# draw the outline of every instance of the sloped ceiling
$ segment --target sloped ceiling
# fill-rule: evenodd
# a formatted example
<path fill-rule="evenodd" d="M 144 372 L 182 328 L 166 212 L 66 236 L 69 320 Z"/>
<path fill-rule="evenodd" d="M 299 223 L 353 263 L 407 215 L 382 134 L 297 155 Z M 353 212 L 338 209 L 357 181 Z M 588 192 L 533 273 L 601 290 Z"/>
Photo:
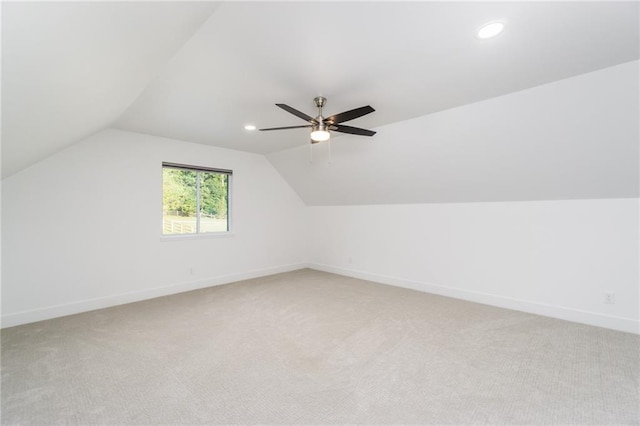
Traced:
<path fill-rule="evenodd" d="M 139 95 L 146 86 L 202 24 L 216 7 L 215 3 L 158 2 L 154 3 L 130 2 L 2 2 L 2 176 L 8 176 L 113 123 Z"/>
<path fill-rule="evenodd" d="M 481 202 L 619 198 L 634 198 L 640 196 L 640 147 L 639 62 L 634 61 L 483 101 L 380 127 L 372 139 L 348 135 L 331 142 L 331 151 L 327 143 L 299 147 L 268 154 L 268 158 L 308 205 L 350 205 Z"/>
<path fill-rule="evenodd" d="M 105 126 L 210 145 L 267 154 L 295 188 L 297 175 L 285 172 L 288 150 L 309 146 L 307 129 L 276 132 L 247 132 L 242 127 L 248 123 L 263 127 L 305 124 L 300 120 L 276 107 L 274 103 L 285 103 L 314 116 L 313 97 L 322 95 L 328 98 L 325 115 L 369 104 L 377 111 L 347 124 L 373 129 L 384 128 L 412 119 L 639 59 L 638 2 L 263 2 L 181 3 L 161 2 L 135 3 L 3 3 L 3 112 L 3 175 L 8 175 Z M 480 40 L 474 36 L 478 27 L 492 19 L 506 22 L 505 32 L 492 40 Z M 366 142 L 354 136 L 334 134 L 334 142 L 357 140 L 356 145 Z M 393 156 L 411 157 L 415 152 L 394 152 Z M 330 197 L 310 202 L 339 203 Z"/>

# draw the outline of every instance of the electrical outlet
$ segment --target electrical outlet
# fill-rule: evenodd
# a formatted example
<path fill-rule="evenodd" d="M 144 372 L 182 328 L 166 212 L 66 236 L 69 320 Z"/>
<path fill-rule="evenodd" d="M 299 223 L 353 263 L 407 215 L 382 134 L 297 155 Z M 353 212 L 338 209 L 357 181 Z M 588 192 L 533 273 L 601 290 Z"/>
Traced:
<path fill-rule="evenodd" d="M 607 304 L 615 304 L 615 294 L 613 293 L 604 293 L 604 303 Z"/>

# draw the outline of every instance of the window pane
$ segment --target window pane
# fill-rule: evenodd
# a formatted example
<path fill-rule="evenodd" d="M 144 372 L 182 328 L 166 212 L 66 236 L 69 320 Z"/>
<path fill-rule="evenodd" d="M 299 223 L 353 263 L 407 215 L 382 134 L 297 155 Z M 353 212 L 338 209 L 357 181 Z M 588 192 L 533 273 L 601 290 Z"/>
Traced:
<path fill-rule="evenodd" d="M 209 172 L 200 172 L 201 177 L 200 188 L 200 193 L 201 197 L 200 204 L 200 232 L 224 232 L 228 231 L 228 175 Z"/>
<path fill-rule="evenodd" d="M 197 209 L 196 194 L 196 180 L 198 172 L 194 171 L 171 168 L 163 168 L 163 234 L 191 234 L 197 232 L 197 220 L 196 213 Z"/>

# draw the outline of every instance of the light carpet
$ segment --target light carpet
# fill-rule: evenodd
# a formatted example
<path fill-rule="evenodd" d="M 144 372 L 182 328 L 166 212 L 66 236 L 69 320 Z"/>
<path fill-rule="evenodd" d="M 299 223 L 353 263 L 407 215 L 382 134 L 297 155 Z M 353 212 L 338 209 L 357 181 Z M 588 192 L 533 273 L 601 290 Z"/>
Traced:
<path fill-rule="evenodd" d="M 452 299 L 306 269 L 6 329 L 2 330 L 2 424 L 15 424 L 377 424 L 640 424 L 639 391 L 640 361 L 640 336 Z"/>

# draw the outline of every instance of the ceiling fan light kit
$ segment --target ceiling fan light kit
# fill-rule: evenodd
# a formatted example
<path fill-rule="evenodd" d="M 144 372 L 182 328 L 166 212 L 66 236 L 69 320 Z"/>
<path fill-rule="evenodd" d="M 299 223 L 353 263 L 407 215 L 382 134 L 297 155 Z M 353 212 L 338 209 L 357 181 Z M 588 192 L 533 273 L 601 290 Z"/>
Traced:
<path fill-rule="evenodd" d="M 312 144 L 330 140 L 330 131 L 334 131 L 351 134 L 365 136 L 373 136 L 377 132 L 373 131 L 339 124 L 340 123 L 352 120 L 375 111 L 371 106 L 366 106 L 347 111 L 325 118 L 322 114 L 322 107 L 328 102 L 326 98 L 320 96 L 313 99 L 315 104 L 318 109 L 318 115 L 314 118 L 285 104 L 277 104 L 275 105 L 294 115 L 310 123 L 309 125 L 293 126 L 258 129 L 261 131 L 280 130 L 298 128 L 311 128 L 311 132 L 310 136 Z"/>
<path fill-rule="evenodd" d="M 326 141 L 330 139 L 330 135 L 329 131 L 319 128 L 316 129 L 312 131 L 310 136 L 312 141 L 312 143 L 322 142 Z"/>
<path fill-rule="evenodd" d="M 330 139 L 330 134 L 325 125 L 321 123 L 312 127 L 312 131 L 310 137 L 312 143 L 324 142 Z"/>

